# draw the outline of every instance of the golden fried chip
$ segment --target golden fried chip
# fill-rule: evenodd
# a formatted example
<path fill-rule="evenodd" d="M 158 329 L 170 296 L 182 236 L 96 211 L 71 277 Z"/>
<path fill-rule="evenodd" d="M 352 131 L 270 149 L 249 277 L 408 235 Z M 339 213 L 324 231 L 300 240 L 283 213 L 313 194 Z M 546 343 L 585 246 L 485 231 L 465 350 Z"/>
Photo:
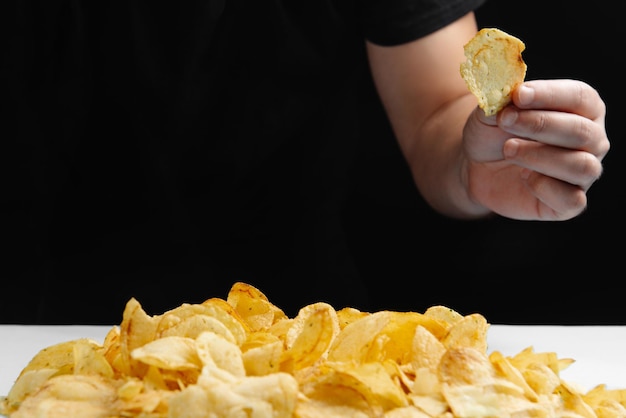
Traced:
<path fill-rule="evenodd" d="M 104 356 L 108 362 L 114 370 L 120 370 L 123 366 L 119 364 L 121 361 L 121 334 L 120 327 L 114 325 L 108 332 L 105 337 L 104 341 L 102 345 L 102 351 Z"/>
<path fill-rule="evenodd" d="M 227 372 L 236 377 L 241 377 L 245 376 L 245 369 L 241 350 L 238 345 L 229 341 L 214 333 L 210 332 L 204 332 L 196 339 L 195 344 L 198 355 L 202 362 L 203 366 L 215 366 Z"/>
<path fill-rule="evenodd" d="M 583 399 L 585 403 L 592 407 L 599 418 L 622 418 L 626 417 L 626 389 L 607 389 L 605 384 L 601 384 L 593 388 L 583 395 Z"/>
<path fill-rule="evenodd" d="M 231 342 L 236 342 L 234 335 L 227 326 L 217 319 L 211 316 L 203 314 L 196 314 L 187 318 L 186 318 L 162 331 L 161 337 L 178 336 L 194 339 L 200 335 L 201 333 L 209 331 L 218 335 Z"/>
<path fill-rule="evenodd" d="M 546 365 L 541 363 L 532 363 L 523 369 L 519 369 L 526 382 L 533 390 L 533 391 L 539 395 L 547 395 L 553 393 L 560 383 L 560 378 L 555 372 Z"/>
<path fill-rule="evenodd" d="M 464 46 L 466 61 L 461 64 L 460 72 L 470 91 L 477 97 L 479 106 L 487 116 L 494 115 L 511 101 L 511 94 L 525 79 L 527 67 L 521 55 L 526 45 L 519 39 L 501 30 L 494 28 L 483 28 Z"/>
<path fill-rule="evenodd" d="M 245 283 L 237 282 L 231 287 L 226 300 L 238 313 L 248 325 L 251 331 L 255 331 L 266 330 L 279 320 L 286 318 L 284 312 L 269 301 L 265 294 L 255 287 Z"/>
<path fill-rule="evenodd" d="M 97 375 L 60 375 L 51 378 L 35 393 L 25 399 L 21 404 L 18 411 L 10 415 L 14 418 L 26 418 L 37 417 L 56 418 L 79 417 L 107 417 L 116 415 L 115 409 L 116 389 L 109 380 Z"/>
<path fill-rule="evenodd" d="M 251 347 L 244 352 L 242 356 L 245 369 L 246 375 L 251 376 L 260 376 L 275 373 L 281 369 L 281 360 L 283 357 L 284 350 L 282 341 L 275 337 L 275 340 L 271 342 L 269 341 L 262 345 L 255 347 Z"/>
<path fill-rule="evenodd" d="M 385 413 L 385 418 L 429 418 L 433 416 L 423 412 L 419 409 L 415 407 L 411 406 L 401 407 L 390 410 Z"/>
<path fill-rule="evenodd" d="M 562 371 L 574 363 L 574 359 L 564 358 L 559 358 L 555 352 L 535 352 L 532 346 L 526 348 L 509 359 L 515 367 L 523 371 L 531 365 L 538 363 L 543 364 L 550 368 L 555 374 L 559 375 L 561 371 Z"/>
<path fill-rule="evenodd" d="M 36 354 L 22 370 L 20 375 L 32 370 L 38 370 L 43 368 L 54 369 L 58 370 L 58 374 L 64 374 L 73 373 L 75 362 L 75 355 L 74 350 L 76 345 L 87 345 L 93 348 L 101 346 L 91 339 L 82 338 L 80 339 L 58 343 L 42 349 Z"/>
<path fill-rule="evenodd" d="M 135 360 L 131 357 L 131 353 L 134 349 L 138 348 L 155 339 L 159 318 L 148 315 L 143 309 L 141 305 L 135 298 L 131 298 L 126 304 L 120 326 L 120 338 L 119 357 L 116 365 L 122 374 L 134 376 L 140 376 L 145 373 L 147 366 Z"/>
<path fill-rule="evenodd" d="M 610 401 L 610 403 L 616 402 L 626 407 L 626 389 L 607 389 L 606 385 L 602 384 L 596 386 L 587 392 L 584 396 L 586 402 L 593 406 L 597 405 L 601 405 L 604 401 Z"/>
<path fill-rule="evenodd" d="M 3 403 L 9 411 L 16 410 L 25 399 L 34 393 L 48 381 L 52 377 L 58 374 L 58 369 L 42 368 L 22 372 L 11 388 Z M 0 408 L 0 413 L 3 413 L 2 408 Z"/>
<path fill-rule="evenodd" d="M 527 382 L 521 371 L 513 366 L 511 362 L 502 353 L 495 351 L 489 355 L 489 359 L 498 371 L 508 380 L 516 385 L 523 390 L 525 396 L 532 401 L 538 401 L 538 397 L 537 394 Z"/>
<path fill-rule="evenodd" d="M 424 313 L 388 311 L 368 313 L 347 307 L 337 311 L 329 304 L 320 302 L 304 306 L 294 318 L 287 317 L 257 289 L 240 282 L 229 291 L 229 301 L 213 297 L 200 304 L 183 304 L 160 315 L 149 316 L 134 298 L 126 304 L 121 325 L 110 328 L 102 345 L 87 339 L 69 341 L 41 350 L 21 372 L 7 396 L 0 399 L 0 413 L 12 418 L 56 417 L 105 418 L 196 418 L 213 417 L 332 418 L 355 417 L 415 418 L 498 417 L 626 418 L 626 390 L 607 390 L 602 384 L 587 392 L 561 379 L 560 372 L 574 362 L 551 353 L 535 353 L 530 347 L 509 358 L 498 351 L 487 354 L 487 320 L 480 314 L 463 315 L 444 306 L 433 306 Z"/>
<path fill-rule="evenodd" d="M 427 396 L 411 395 L 409 398 L 414 406 L 420 411 L 422 411 L 431 417 L 444 417 L 445 412 L 448 411 L 448 406 L 442 397 Z"/>
<path fill-rule="evenodd" d="M 367 362 L 369 363 L 358 364 L 342 363 L 330 364 L 334 374 L 334 378 L 345 385 L 349 386 L 353 385 L 354 388 L 362 393 L 368 401 L 370 405 L 378 406 L 386 411 L 394 408 L 407 406 L 409 402 L 407 395 L 396 382 L 383 363 L 377 362 Z"/>
<path fill-rule="evenodd" d="M 6 402 L 11 409 L 16 408 L 21 402 L 40 388 L 53 376 L 68 374 L 99 374 L 105 377 L 112 377 L 113 373 L 112 369 L 102 354 L 98 351 L 101 347 L 91 339 L 82 338 L 75 340 L 58 343 L 40 350 L 22 370 L 6 398 Z"/>
<path fill-rule="evenodd" d="M 347 325 L 335 339 L 328 356 L 330 361 L 352 361 L 357 362 L 382 361 L 386 359 L 391 359 L 401 364 L 408 364 L 411 360 L 411 351 L 415 329 L 420 325 L 439 338 L 444 334 L 445 329 L 439 320 L 414 312 L 379 311 L 363 317 Z"/>
<path fill-rule="evenodd" d="M 202 365 L 196 349 L 196 345 L 195 340 L 183 337 L 172 336 L 170 337 L 164 337 L 150 342 L 133 350 L 131 354 L 132 358 L 145 364 L 168 370 L 177 370 L 200 369 Z"/>
<path fill-rule="evenodd" d="M 414 379 L 412 385 L 407 385 L 412 394 L 435 399 L 439 399 L 441 396 L 441 383 L 437 371 L 434 371 L 426 367 L 422 367 L 414 370 Z"/>
<path fill-rule="evenodd" d="M 345 307 L 337 311 L 337 314 L 339 321 L 340 328 L 342 329 L 346 326 L 354 321 L 368 315 L 370 313 L 361 311 L 355 308 Z"/>
<path fill-rule="evenodd" d="M 301 391 L 308 401 L 314 403 L 315 408 L 310 404 L 299 402 L 297 407 L 298 411 L 305 409 L 308 416 L 315 417 L 315 410 L 320 414 L 329 413 L 333 416 L 339 412 L 348 414 L 344 416 L 380 416 L 385 411 L 381 404 L 385 399 L 378 399 L 376 394 L 372 392 L 365 382 L 361 381 L 357 376 L 346 371 L 336 370 L 331 367 L 325 367 L 322 372 L 309 378 L 301 383 Z"/>
<path fill-rule="evenodd" d="M 569 383 L 562 381 L 560 386 L 556 389 L 561 399 L 565 408 L 583 417 L 593 418 L 597 417 L 592 407 L 584 401 L 583 395 L 573 387 Z"/>
<path fill-rule="evenodd" d="M 450 326 L 462 319 L 463 315 L 451 308 L 441 305 L 435 305 L 426 309 L 424 315 L 438 319 L 442 321 Z"/>
<path fill-rule="evenodd" d="M 169 413 L 171 417 L 188 418 L 202 418 L 208 416 L 205 411 L 213 411 L 213 416 L 218 416 L 213 403 L 213 399 L 211 399 L 204 389 L 198 386 L 190 386 L 170 397 L 169 402 Z"/>
<path fill-rule="evenodd" d="M 74 345 L 74 373 L 85 375 L 96 374 L 108 378 L 114 378 L 114 372 L 112 367 L 107 360 L 101 347 L 90 342 L 86 342 L 83 340 Z"/>
<path fill-rule="evenodd" d="M 239 345 L 245 341 L 247 332 L 247 328 L 243 320 L 231 306 L 221 299 L 213 298 L 207 300 L 201 304 L 183 304 L 162 314 L 157 327 L 157 334 L 159 337 L 164 336 L 171 336 L 175 335 L 184 337 L 195 338 L 205 331 L 210 331 L 223 336 L 225 338 Z"/>
<path fill-rule="evenodd" d="M 462 385 L 444 386 L 443 390 L 445 398 L 452 412 L 454 417 L 542 417 L 547 418 L 561 415 L 552 415 L 539 404 L 530 401 L 519 394 L 502 393 L 483 386 L 470 384 L 468 385 Z"/>
<path fill-rule="evenodd" d="M 441 359 L 439 366 L 439 375 L 441 382 L 451 385 L 480 385 L 493 382 L 495 371 L 486 354 L 481 351 L 471 347 L 458 347 L 449 349 L 445 352 Z"/>
<path fill-rule="evenodd" d="M 421 368 L 426 368 L 431 371 L 435 372 L 446 349 L 443 343 L 424 327 L 420 325 L 416 327 L 411 348 L 411 364 L 414 370 L 417 370 Z"/>
<path fill-rule="evenodd" d="M 446 348 L 465 347 L 472 347 L 482 352 L 487 352 L 487 334 L 489 325 L 485 317 L 476 313 L 465 316 L 451 325 L 443 341 Z"/>
<path fill-rule="evenodd" d="M 279 372 L 268 375 L 247 377 L 239 381 L 233 388 L 236 393 L 250 399 L 254 399 L 269 403 L 274 417 L 291 417 L 295 408 L 299 389 L 297 381 L 290 374 Z"/>
<path fill-rule="evenodd" d="M 326 303 L 320 302 L 306 306 L 301 309 L 288 330 L 286 336 L 285 344 L 287 349 L 284 354 L 284 361 L 287 361 L 296 371 L 312 365 L 326 355 L 335 337 L 339 332 L 340 328 L 336 312 L 332 306 Z"/>

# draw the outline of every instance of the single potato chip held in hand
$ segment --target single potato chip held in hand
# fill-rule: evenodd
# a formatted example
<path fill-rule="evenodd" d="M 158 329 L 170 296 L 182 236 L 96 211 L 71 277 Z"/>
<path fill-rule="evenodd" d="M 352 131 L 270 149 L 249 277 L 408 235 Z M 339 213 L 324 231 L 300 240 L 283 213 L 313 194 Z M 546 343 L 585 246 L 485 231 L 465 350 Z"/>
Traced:
<path fill-rule="evenodd" d="M 483 28 L 464 46 L 466 61 L 461 64 L 460 71 L 470 91 L 477 97 L 479 106 L 487 116 L 495 115 L 511 101 L 511 94 L 525 79 L 527 67 L 521 55 L 525 48 L 525 44 L 519 39 L 499 29 L 493 28 Z"/>

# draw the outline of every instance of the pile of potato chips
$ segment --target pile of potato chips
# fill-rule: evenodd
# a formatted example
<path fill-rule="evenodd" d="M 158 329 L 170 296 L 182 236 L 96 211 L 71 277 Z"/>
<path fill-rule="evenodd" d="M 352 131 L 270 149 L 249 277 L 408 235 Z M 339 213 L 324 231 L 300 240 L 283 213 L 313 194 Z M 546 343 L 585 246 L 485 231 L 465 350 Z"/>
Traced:
<path fill-rule="evenodd" d="M 510 358 L 498 352 L 487 353 L 488 322 L 479 314 L 462 315 L 445 306 L 433 306 L 423 313 L 387 311 L 369 313 L 350 308 L 336 309 L 323 301 L 303 307 L 295 318 L 289 318 L 258 289 L 244 283 L 234 283 L 226 299 L 212 298 L 200 304 L 185 304 L 159 315 L 148 315 L 134 298 L 127 303 L 120 326 L 112 327 L 102 344 L 84 338 L 43 348 L 21 372 L 7 396 L 0 399 L 0 413 L 13 418 L 36 417 L 91 418 L 134 417 L 148 418 L 289 417 L 309 418 L 360 417 L 412 418 L 435 417 L 626 417 L 626 390 L 608 390 L 603 384 L 585 393 L 562 380 L 558 374 L 573 361 L 557 358 L 556 353 L 535 353 L 531 347 Z"/>

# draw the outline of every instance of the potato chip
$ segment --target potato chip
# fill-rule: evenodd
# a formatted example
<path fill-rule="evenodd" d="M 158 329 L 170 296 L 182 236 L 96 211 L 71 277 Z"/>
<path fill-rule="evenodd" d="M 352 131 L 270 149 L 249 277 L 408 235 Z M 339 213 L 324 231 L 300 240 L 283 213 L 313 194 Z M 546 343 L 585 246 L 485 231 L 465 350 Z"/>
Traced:
<path fill-rule="evenodd" d="M 17 406 L 25 399 L 43 386 L 53 376 L 76 373 L 81 374 L 99 374 L 105 377 L 112 377 L 113 370 L 102 354 L 97 349 L 101 347 L 94 341 L 89 339 L 78 339 L 56 344 L 40 350 L 22 370 L 6 398 L 6 402 L 13 407 Z"/>
<path fill-rule="evenodd" d="M 467 315 L 452 324 L 449 329 L 447 334 L 443 340 L 443 344 L 449 349 L 459 347 L 472 347 L 482 352 L 487 352 L 487 334 L 489 325 L 485 317 L 476 313 Z"/>
<path fill-rule="evenodd" d="M 173 395 L 169 400 L 169 414 L 174 417 L 183 418 L 202 418 L 207 417 L 206 411 L 215 411 L 215 406 L 212 399 L 208 395 L 205 390 L 198 386 L 189 386 L 189 387 Z M 215 412 L 213 416 L 218 416 Z"/>
<path fill-rule="evenodd" d="M 79 339 L 58 343 L 42 349 L 36 354 L 22 370 L 20 375 L 32 370 L 36 370 L 44 368 L 58 370 L 58 374 L 64 374 L 73 373 L 75 362 L 75 354 L 74 350 L 76 345 L 87 345 L 91 347 L 99 347 L 99 344 L 92 340 L 88 339 Z"/>
<path fill-rule="evenodd" d="M 477 97 L 479 106 L 487 116 L 494 115 L 510 102 L 512 93 L 525 79 L 527 67 L 521 55 L 526 45 L 519 39 L 499 29 L 493 28 L 483 28 L 464 46 L 466 61 L 461 64 L 460 72 L 470 91 Z"/>
<path fill-rule="evenodd" d="M 565 409 L 566 409 L 586 418 L 596 418 L 597 416 L 592 407 L 584 401 L 583 395 L 569 384 L 569 383 L 562 381 L 560 386 L 555 390 L 559 395 Z"/>
<path fill-rule="evenodd" d="M 131 352 L 131 358 L 147 365 L 151 365 L 168 370 L 177 370 L 200 369 L 202 365 L 197 352 L 195 340 L 183 337 L 171 336 L 158 339 L 137 348 Z"/>
<path fill-rule="evenodd" d="M 585 402 L 586 402 L 593 406 L 602 404 L 605 401 L 611 401 L 611 403 L 616 402 L 626 407 L 626 389 L 607 389 L 606 385 L 602 384 L 598 385 L 587 392 L 584 396 Z"/>
<path fill-rule="evenodd" d="M 410 355 L 411 360 L 411 364 L 414 370 L 425 368 L 431 371 L 435 372 L 446 349 L 443 343 L 438 339 L 429 331 L 420 325 L 416 327 L 413 338 Z"/>
<path fill-rule="evenodd" d="M 73 346 L 74 356 L 74 369 L 72 373 L 82 375 L 97 375 L 109 378 L 114 378 L 114 372 L 112 367 L 107 360 L 102 349 L 99 345 L 95 345 L 91 342 L 85 342 L 84 340 L 78 342 Z"/>
<path fill-rule="evenodd" d="M 400 385 L 395 381 L 394 376 L 390 374 L 384 363 L 376 362 L 369 362 L 361 364 L 349 364 L 342 363 L 330 364 L 336 379 L 341 382 L 345 377 L 349 376 L 349 378 L 344 380 L 348 385 L 352 385 L 363 394 L 368 401 L 370 405 L 380 406 L 385 411 L 399 407 L 407 406 L 409 401 L 406 393 Z"/>
<path fill-rule="evenodd" d="M 543 417 L 548 418 L 553 416 L 539 404 L 530 401 L 522 396 L 506 393 L 501 393 L 479 385 L 453 385 L 451 386 L 444 386 L 444 395 L 455 417 Z"/>
<path fill-rule="evenodd" d="M 426 309 L 424 315 L 441 320 L 443 323 L 448 325 L 448 327 L 454 324 L 463 318 L 463 315 L 453 309 L 446 306 L 440 305 L 435 305 Z"/>
<path fill-rule="evenodd" d="M 239 345 L 245 341 L 247 330 L 244 322 L 230 305 L 221 299 L 211 298 L 200 304 L 183 304 L 166 312 L 160 316 L 157 328 L 157 336 L 163 336 L 176 335 L 186 337 L 194 338 L 206 331 L 211 331 Z"/>
<path fill-rule="evenodd" d="M 255 376 L 265 375 L 278 372 L 281 368 L 281 362 L 283 358 L 284 349 L 282 341 L 271 334 L 267 334 L 272 336 L 274 339 L 273 341 L 267 340 L 265 344 L 260 345 L 248 348 L 242 355 L 246 375 Z"/>
<path fill-rule="evenodd" d="M 340 327 L 342 330 L 346 326 L 354 321 L 370 314 L 371 313 L 361 311 L 355 308 L 345 307 L 337 311 L 337 315 L 339 322 Z"/>
<path fill-rule="evenodd" d="M 409 406 L 407 407 L 402 407 L 393 409 L 385 413 L 385 418 L 429 418 L 433 415 L 429 415 L 414 407 Z"/>
<path fill-rule="evenodd" d="M 496 351 L 490 354 L 489 358 L 490 362 L 494 365 L 497 371 L 508 380 L 523 390 L 525 396 L 532 401 L 538 401 L 538 396 L 537 394 L 528 383 L 520 370 L 514 367 L 507 357 Z"/>
<path fill-rule="evenodd" d="M 550 368 L 554 373 L 558 374 L 563 370 L 570 366 L 574 361 L 573 359 L 563 358 L 559 358 L 555 352 L 542 352 L 538 353 L 533 350 L 532 346 L 530 346 L 513 356 L 510 360 L 515 367 L 521 370 L 525 369 L 531 365 L 538 363 L 543 364 Z"/>
<path fill-rule="evenodd" d="M 431 318 L 419 313 L 410 312 L 380 311 L 363 317 L 347 325 L 336 338 L 329 353 L 329 361 L 354 361 L 358 362 L 381 361 L 391 359 L 403 364 L 410 363 L 411 352 L 414 332 L 418 325 L 425 328 L 436 336 L 442 336 L 446 330 L 439 320 Z"/>
<path fill-rule="evenodd" d="M 331 384 L 325 386 L 321 385 L 317 386 L 315 392 L 306 397 L 299 399 L 296 406 L 295 416 L 299 418 L 369 418 L 377 415 L 368 404 L 361 394 L 350 387 Z"/>
<path fill-rule="evenodd" d="M 347 417 L 414 418 L 499 417 L 626 418 L 626 390 L 609 390 L 601 384 L 586 392 L 562 379 L 559 373 L 574 362 L 550 352 L 537 353 L 530 347 L 510 357 L 498 352 L 487 353 L 488 321 L 480 314 L 465 315 L 439 304 L 422 313 L 389 311 L 365 312 L 347 307 L 337 311 L 329 304 L 320 302 L 304 306 L 293 319 L 288 317 L 259 290 L 242 282 L 234 284 L 226 299 L 211 298 L 200 304 L 184 304 L 161 314 L 149 315 L 134 298 L 126 303 L 121 324 L 110 329 L 101 345 L 92 340 L 78 339 L 43 348 L 23 369 L 6 397 L 0 399 L 0 413 L 12 418 L 66 418 L 202 418 L 206 417 L 339 418 Z"/>
<path fill-rule="evenodd" d="M 249 326 L 251 331 L 266 330 L 279 320 L 286 318 L 284 312 L 269 301 L 265 294 L 253 286 L 240 282 L 236 282 L 231 288 L 227 297 L 227 302 L 233 307 Z"/>
<path fill-rule="evenodd" d="M 196 351 L 204 366 L 215 366 L 227 372 L 236 377 L 241 377 L 245 376 L 245 368 L 243 363 L 242 352 L 238 345 L 231 342 L 212 332 L 204 332 L 195 340 Z"/>
<path fill-rule="evenodd" d="M 326 303 L 321 302 L 306 306 L 300 310 L 287 332 L 285 340 L 286 351 L 284 353 L 284 361 L 288 362 L 296 371 L 312 365 L 319 360 L 325 357 L 329 349 L 340 329 L 336 312 L 332 306 Z"/>
<path fill-rule="evenodd" d="M 254 399 L 270 403 L 273 417 L 291 417 L 295 409 L 299 387 L 297 382 L 290 374 L 279 372 L 270 375 L 253 377 L 247 377 L 239 381 L 233 388 L 236 393 L 250 399 Z"/>
<path fill-rule="evenodd" d="M 350 373 L 339 371 L 329 367 L 323 367 L 321 373 L 300 382 L 300 390 L 307 400 L 314 401 L 317 409 L 322 413 L 331 413 L 339 410 L 345 413 L 351 412 L 348 416 L 378 416 L 382 414 L 383 410 L 375 395 L 366 384 Z M 317 416 L 309 408 L 307 416 Z M 297 410 L 307 406 L 299 402 Z"/>
<path fill-rule="evenodd" d="M 455 347 L 457 348 L 448 349 L 441 358 L 438 371 L 441 382 L 450 385 L 481 385 L 491 383 L 495 376 L 495 371 L 493 367 L 485 353 L 470 347 Z"/>
<path fill-rule="evenodd" d="M 448 405 L 442 397 L 411 395 L 409 398 L 412 404 L 416 409 L 425 413 L 431 417 L 443 417 L 449 410 Z"/>
<path fill-rule="evenodd" d="M 41 369 L 29 370 L 21 373 L 11 388 L 3 403 L 8 410 L 13 410 L 19 408 L 21 403 L 28 397 L 34 393 L 48 381 L 52 377 L 58 374 L 58 369 L 42 368 Z M 0 407 L 0 414 L 4 410 Z"/>
<path fill-rule="evenodd" d="M 553 394 L 560 383 L 560 377 L 551 369 L 547 365 L 540 363 L 533 363 L 522 369 L 515 368 L 520 371 L 526 382 L 533 390 L 533 391 L 539 395 Z M 510 364 L 515 367 L 511 361 L 511 359 L 509 359 Z"/>
<path fill-rule="evenodd" d="M 221 336 L 227 340 L 235 343 L 235 337 L 228 327 L 217 319 L 211 316 L 202 314 L 195 314 L 176 323 L 163 330 L 160 334 L 161 337 L 177 336 L 191 338 L 195 338 L 204 332 L 210 331 Z"/>
<path fill-rule="evenodd" d="M 415 370 L 413 384 L 407 386 L 410 390 L 412 394 L 438 400 L 441 396 L 441 383 L 437 372 L 425 367 L 422 367 Z"/>
<path fill-rule="evenodd" d="M 13 418 L 23 418 L 42 417 L 53 418 L 82 417 L 107 417 L 116 415 L 116 389 L 109 380 L 96 375 L 71 375 L 59 375 L 51 378 L 35 393 L 25 399 L 20 405 L 18 410 L 10 415 Z"/>
<path fill-rule="evenodd" d="M 155 339 L 158 323 L 158 317 L 152 317 L 145 312 L 140 304 L 135 298 L 131 298 L 126 305 L 123 314 L 122 321 L 120 325 L 120 336 L 119 357 L 116 363 L 120 373 L 133 376 L 141 376 L 145 373 L 147 366 L 132 359 L 131 353 L 134 349 L 138 348 Z"/>

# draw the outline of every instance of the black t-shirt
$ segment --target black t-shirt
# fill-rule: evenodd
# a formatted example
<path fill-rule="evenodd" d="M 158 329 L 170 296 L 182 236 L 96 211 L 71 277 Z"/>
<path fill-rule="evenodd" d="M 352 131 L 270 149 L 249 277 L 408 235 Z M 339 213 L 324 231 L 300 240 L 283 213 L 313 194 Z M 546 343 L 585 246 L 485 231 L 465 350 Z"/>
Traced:
<path fill-rule="evenodd" d="M 257 286 L 291 316 L 303 305 L 322 300 L 340 306 L 368 307 L 368 295 L 346 245 L 340 217 L 351 163 L 362 132 L 359 120 L 361 89 L 369 83 L 363 38 L 382 45 L 399 44 L 426 35 L 479 6 L 482 0 L 452 1 L 356 1 L 344 0 L 252 1 L 236 0 L 185 2 L 165 5 L 137 1 L 118 7 L 71 3 L 18 14 L 30 31 L 16 35 L 12 71 L 20 83 L 14 88 L 17 135 L 13 176 L 19 179 L 9 197 L 12 218 L 11 286 L 16 298 L 0 307 L 0 322 L 79 323 L 119 323 L 125 302 L 135 296 L 151 315 L 186 302 L 199 302 L 209 297 L 225 297 L 232 282 L 243 281 Z"/>

